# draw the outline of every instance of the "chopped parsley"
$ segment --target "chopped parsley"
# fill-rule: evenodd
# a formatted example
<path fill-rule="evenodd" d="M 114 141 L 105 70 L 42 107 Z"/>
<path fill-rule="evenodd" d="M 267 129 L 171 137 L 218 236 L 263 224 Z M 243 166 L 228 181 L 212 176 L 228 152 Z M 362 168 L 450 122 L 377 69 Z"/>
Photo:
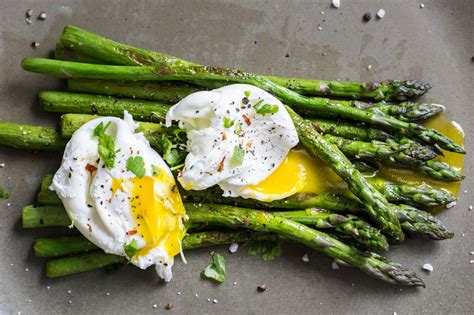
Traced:
<path fill-rule="evenodd" d="M 110 121 L 107 123 L 108 124 L 104 126 L 103 122 L 100 122 L 96 127 L 93 132 L 93 135 L 97 137 L 101 136 L 101 135 L 105 134 L 106 129 L 110 126 L 111 122 Z"/>
<path fill-rule="evenodd" d="M 266 114 L 273 114 L 279 111 L 279 106 L 277 105 L 272 105 L 265 103 L 264 105 L 262 99 L 258 101 L 254 106 L 255 109 L 257 114 L 265 115 Z"/>
<path fill-rule="evenodd" d="M 245 154 L 245 149 L 244 149 L 239 146 L 235 146 L 233 154 L 233 158 L 232 159 L 234 164 L 236 165 L 240 165 L 244 162 L 243 161 Z"/>
<path fill-rule="evenodd" d="M 238 122 L 235 127 L 235 134 L 240 136 L 243 133 L 242 124 L 241 122 Z"/>
<path fill-rule="evenodd" d="M 244 94 L 246 98 L 249 98 L 250 96 L 250 92 L 251 91 L 248 90 L 244 91 Z"/>
<path fill-rule="evenodd" d="M 0 199 L 8 199 L 10 195 L 9 194 L 4 188 L 0 186 Z"/>
<path fill-rule="evenodd" d="M 233 126 L 234 124 L 234 120 L 229 119 L 231 118 L 225 117 L 224 118 L 224 126 L 225 128 L 229 128 Z"/>
<path fill-rule="evenodd" d="M 252 256 L 260 255 L 263 261 L 269 261 L 273 260 L 281 254 L 281 248 L 280 243 L 276 240 L 264 240 L 260 241 L 253 241 L 249 242 L 249 245 L 247 253 Z"/>
<path fill-rule="evenodd" d="M 161 138 L 159 140 L 159 145 L 162 152 L 162 156 L 169 166 L 174 166 L 178 164 L 183 160 L 187 153 L 183 150 L 179 150 L 175 148 L 173 144 L 166 134 L 162 134 Z"/>
<path fill-rule="evenodd" d="M 158 166 L 154 165 L 151 165 L 152 171 L 152 175 L 155 176 L 161 176 L 161 170 Z"/>
<path fill-rule="evenodd" d="M 123 249 L 128 258 L 130 258 L 130 259 L 139 251 L 138 244 L 135 238 L 128 244 L 124 245 Z"/>
<path fill-rule="evenodd" d="M 225 260 L 223 256 L 218 253 L 214 252 L 211 253 L 211 254 L 213 262 L 205 268 L 202 272 L 202 276 L 216 281 L 222 284 L 225 280 L 226 276 L 225 264 Z"/>
<path fill-rule="evenodd" d="M 138 177 L 141 178 L 146 175 L 145 174 L 146 170 L 145 169 L 145 163 L 142 157 L 140 156 L 137 156 L 133 157 L 129 157 L 127 160 L 126 164 L 126 168 Z"/>
<path fill-rule="evenodd" d="M 104 163 L 108 168 L 113 168 L 115 163 L 116 154 L 121 149 L 115 150 L 115 142 L 113 137 L 105 133 L 108 127 L 110 126 L 111 122 L 109 122 L 104 126 L 103 122 L 100 122 L 93 131 L 93 135 L 97 137 L 99 142 L 98 147 L 98 152 L 100 157 Z"/>

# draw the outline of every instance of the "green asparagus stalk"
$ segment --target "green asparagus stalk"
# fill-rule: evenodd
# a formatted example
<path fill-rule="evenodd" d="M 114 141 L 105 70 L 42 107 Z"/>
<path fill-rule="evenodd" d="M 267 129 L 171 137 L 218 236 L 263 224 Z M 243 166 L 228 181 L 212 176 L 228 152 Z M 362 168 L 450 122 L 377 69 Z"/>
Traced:
<path fill-rule="evenodd" d="M 60 133 L 55 128 L 35 126 L 31 125 L 0 121 L 0 144 L 10 146 L 19 149 L 38 150 L 55 151 L 63 149 L 67 141 L 61 138 Z"/>
<path fill-rule="evenodd" d="M 457 200 L 452 194 L 445 190 L 441 189 L 437 189 L 424 183 L 417 185 L 397 185 L 390 183 L 384 183 L 381 188 L 382 192 L 390 202 L 408 204 L 414 206 L 433 206 L 446 205 Z"/>
<path fill-rule="evenodd" d="M 295 125 L 301 143 L 311 154 L 319 157 L 328 163 L 331 167 L 348 185 L 350 191 L 364 203 L 367 211 L 372 220 L 378 223 L 381 230 L 393 238 L 398 241 L 402 241 L 404 237 L 401 227 L 393 208 L 382 194 L 373 187 L 339 150 L 335 145 L 330 143 L 323 138 L 311 122 L 303 119 L 290 108 L 286 107 Z"/>
<path fill-rule="evenodd" d="M 240 243 L 252 240 L 266 240 L 275 238 L 275 234 L 265 233 L 259 233 L 246 230 L 224 230 L 220 231 L 209 231 L 189 233 L 184 237 L 182 245 L 184 250 L 200 248 L 235 243 Z M 35 239 L 34 250 L 36 257 L 58 257 L 83 253 L 99 250 L 99 248 L 81 235 L 73 235 L 75 236 L 52 237 Z"/>
<path fill-rule="evenodd" d="M 96 114 L 106 116 L 113 116 L 122 117 L 125 109 L 132 115 L 134 119 L 142 121 L 152 121 L 159 122 L 165 120 L 167 112 L 171 106 L 165 104 L 149 101 L 129 99 L 121 99 L 110 97 L 97 95 L 83 94 L 55 91 L 44 91 L 39 93 L 40 106 L 45 111 L 65 113 L 85 113 Z"/>
<path fill-rule="evenodd" d="M 301 243 L 319 251 L 334 258 L 342 261 L 349 265 L 357 267 L 368 274 L 376 278 L 393 284 L 422 286 L 423 282 L 414 273 L 407 270 L 400 265 L 389 261 L 380 256 L 373 253 L 363 253 L 333 238 L 322 232 L 310 228 L 305 225 L 287 219 L 283 217 L 279 217 L 267 212 L 261 211 L 222 205 L 192 204 L 185 204 L 188 217 L 190 222 L 201 223 L 232 228 L 236 227 L 249 229 L 257 232 L 270 233 L 275 233 L 282 237 Z M 68 218 L 67 214 L 61 208 L 51 209 L 58 214 L 62 213 L 64 217 Z"/>
<path fill-rule="evenodd" d="M 430 237 L 431 239 L 438 240 L 448 239 L 454 237 L 454 233 L 450 231 L 445 227 L 441 221 L 427 212 L 419 210 L 411 206 L 407 205 L 399 205 L 400 215 L 406 216 L 406 218 L 400 218 L 400 220 L 404 222 L 402 224 L 404 231 L 412 235 L 417 235 Z"/>
<path fill-rule="evenodd" d="M 322 115 L 328 115 L 353 119 L 396 130 L 402 133 L 419 137 L 423 141 L 436 144 L 446 150 L 461 153 L 465 153 L 464 149 L 452 140 L 434 129 L 429 129 L 417 124 L 404 122 L 380 112 L 367 111 L 342 105 L 332 100 L 320 98 L 308 98 L 274 83 L 260 76 L 238 70 L 200 66 L 176 66 L 175 60 L 158 67 L 151 66 L 145 67 L 99 65 L 44 59 L 32 58 L 22 60 L 22 67 L 26 70 L 50 75 L 61 78 L 103 79 L 126 80 L 156 80 L 160 81 L 179 80 L 190 80 L 202 77 L 211 80 L 220 80 L 231 82 L 252 84 L 269 92 L 280 98 L 286 103 L 304 109 L 320 113 Z"/>
<path fill-rule="evenodd" d="M 142 81 L 127 81 L 105 80 L 70 79 L 68 82 L 68 90 L 72 92 L 87 93 L 128 98 L 132 98 L 155 101 L 171 104 L 175 104 L 188 95 L 203 90 L 203 88 L 198 87 L 182 82 L 164 82 Z"/>
<path fill-rule="evenodd" d="M 426 176 L 427 176 L 443 181 L 460 181 L 465 178 L 462 174 L 460 169 L 454 167 L 446 163 L 433 160 L 421 162 L 416 162 L 408 165 L 408 167 L 414 171 Z M 401 166 L 396 161 L 386 160 L 385 163 L 398 167 Z"/>
<path fill-rule="evenodd" d="M 374 228 L 362 219 L 355 216 L 349 215 L 332 214 L 321 211 L 311 210 L 305 217 L 297 213 L 292 218 L 295 222 L 299 222 L 304 224 L 308 224 L 320 229 L 334 229 L 338 232 L 350 236 L 360 243 L 368 248 L 384 251 L 388 251 L 388 243 L 385 237 L 381 234 L 379 230 Z M 23 208 L 23 228 L 60 227 L 70 226 L 72 223 L 70 219 L 62 206 L 46 206 L 34 207 L 30 205 Z M 188 224 L 201 223 L 190 220 Z M 284 217 L 292 216 L 289 211 Z"/>
<path fill-rule="evenodd" d="M 332 213 L 318 209 L 312 208 L 307 210 L 295 211 L 278 211 L 271 213 L 276 216 L 280 216 L 309 226 L 313 226 L 318 229 L 333 228 L 339 233 L 350 236 L 359 243 L 368 248 L 376 250 L 387 251 L 389 246 L 385 237 L 381 234 L 379 230 L 374 228 L 364 220 L 356 216 L 350 215 L 351 214 L 344 215 Z"/>
<path fill-rule="evenodd" d="M 339 97 L 358 98 L 373 98 L 379 100 L 388 100 L 393 99 L 400 100 L 404 100 L 417 97 L 427 92 L 431 87 L 431 85 L 417 81 L 412 80 L 402 81 L 395 81 L 389 80 L 376 83 L 343 82 L 319 80 L 309 80 L 292 78 L 270 77 L 267 76 L 266 79 L 304 95 L 321 95 L 325 96 L 330 95 Z M 175 66 L 196 66 L 197 64 L 191 63 L 175 57 L 144 50 L 110 40 L 74 26 L 66 26 L 60 38 L 60 42 L 65 46 L 81 54 L 109 64 L 133 66 L 135 65 L 139 66 L 148 65 L 161 66 L 165 64 L 171 64 Z M 198 83 L 205 86 L 207 82 L 202 80 Z"/>
<path fill-rule="evenodd" d="M 197 87 L 183 83 L 158 82 L 140 81 L 124 81 L 102 80 L 72 79 L 68 81 L 68 90 L 72 92 L 90 93 L 103 95 L 142 99 L 147 100 L 154 100 L 166 103 L 173 104 L 177 102 L 186 96 L 199 90 Z M 388 115 L 393 116 L 403 121 L 421 121 L 432 117 L 444 110 L 444 106 L 436 104 L 405 102 L 397 104 L 382 102 L 372 104 L 359 101 L 338 100 L 335 102 L 350 107 L 354 107 L 366 110 L 378 110 Z M 225 82 L 218 82 L 215 87 L 217 88 L 229 84 Z"/>

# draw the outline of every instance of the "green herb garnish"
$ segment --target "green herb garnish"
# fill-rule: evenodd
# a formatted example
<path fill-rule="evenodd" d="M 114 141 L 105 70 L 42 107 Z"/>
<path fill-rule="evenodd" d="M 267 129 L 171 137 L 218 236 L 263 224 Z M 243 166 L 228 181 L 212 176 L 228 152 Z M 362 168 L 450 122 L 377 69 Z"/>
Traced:
<path fill-rule="evenodd" d="M 106 167 L 111 168 L 113 168 L 115 163 L 116 154 L 121 150 L 119 149 L 115 150 L 115 142 L 113 137 L 104 133 L 99 136 L 98 141 L 99 139 L 98 149 L 99 155 L 102 160 L 106 166 Z"/>
<path fill-rule="evenodd" d="M 169 166 L 174 166 L 178 164 L 183 160 L 187 153 L 186 152 L 182 150 L 180 151 L 173 147 L 173 144 L 168 137 L 164 134 L 160 137 L 159 144 L 162 152 L 162 156 Z"/>
<path fill-rule="evenodd" d="M 245 92 L 244 90 L 244 94 L 246 98 L 249 98 L 250 96 L 250 91 L 246 90 Z"/>
<path fill-rule="evenodd" d="M 233 154 L 233 159 L 232 159 L 234 164 L 236 165 L 240 165 L 244 162 L 243 161 L 245 154 L 245 149 L 244 149 L 239 146 L 235 146 Z"/>
<path fill-rule="evenodd" d="M 105 133 L 106 129 L 110 126 L 111 122 L 110 121 L 107 123 L 108 124 L 104 126 L 103 122 L 100 122 L 96 127 L 93 132 L 93 135 L 97 137 L 98 137 Z"/>
<path fill-rule="evenodd" d="M 211 253 L 211 254 L 213 262 L 209 265 L 202 271 L 202 275 L 207 278 L 214 280 L 220 283 L 224 283 L 226 275 L 225 266 L 225 260 L 223 256 L 218 253 L 214 252 Z"/>
<path fill-rule="evenodd" d="M 124 251 L 127 256 L 127 257 L 131 259 L 139 250 L 137 241 L 134 239 L 128 244 L 124 245 Z"/>
<path fill-rule="evenodd" d="M 127 170 L 128 170 L 135 174 L 137 177 L 141 178 L 146 175 L 145 174 L 146 170 L 145 169 L 145 163 L 142 157 L 140 156 L 136 156 L 134 157 L 130 157 L 127 159 L 126 166 Z"/>
<path fill-rule="evenodd" d="M 234 120 L 229 119 L 231 118 L 225 117 L 224 118 L 224 126 L 225 128 L 229 128 L 233 126 L 234 124 Z"/>
<path fill-rule="evenodd" d="M 9 194 L 4 188 L 0 186 L 0 199 L 8 199 L 10 195 Z"/>
<path fill-rule="evenodd" d="M 278 105 L 274 105 L 266 104 L 268 103 L 263 104 L 263 100 L 259 100 L 254 106 L 255 109 L 257 114 L 265 115 L 266 114 L 273 114 L 279 111 L 279 107 Z"/>
<path fill-rule="evenodd" d="M 273 260 L 281 254 L 281 247 L 279 242 L 274 240 L 266 240 L 262 241 L 250 241 L 247 253 L 252 256 L 260 255 L 263 261 L 269 261 Z"/>
<path fill-rule="evenodd" d="M 160 176 L 161 174 L 161 170 L 158 166 L 154 165 L 151 165 L 152 171 L 152 175 L 155 176 Z"/>
<path fill-rule="evenodd" d="M 243 133 L 242 124 L 241 122 L 238 122 L 235 127 L 235 134 L 240 136 Z"/>

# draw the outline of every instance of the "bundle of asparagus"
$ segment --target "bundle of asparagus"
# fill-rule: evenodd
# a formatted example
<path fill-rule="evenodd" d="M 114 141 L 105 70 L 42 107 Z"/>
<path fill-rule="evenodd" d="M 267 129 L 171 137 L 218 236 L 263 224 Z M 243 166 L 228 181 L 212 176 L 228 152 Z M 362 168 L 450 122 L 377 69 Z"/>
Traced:
<path fill-rule="evenodd" d="M 170 105 L 197 91 L 219 87 L 235 82 L 254 85 L 273 94 L 285 103 L 298 132 L 300 142 L 307 152 L 324 162 L 347 185 L 348 190 L 309 194 L 297 194 L 281 200 L 263 202 L 250 199 L 223 197 L 219 188 L 213 188 L 202 191 L 181 191 L 189 221 L 183 248 L 187 249 L 252 240 L 264 240 L 282 238 L 302 243 L 347 265 L 355 266 L 374 277 L 393 284 L 421 286 L 423 282 L 416 274 L 370 250 L 387 251 L 390 242 L 402 242 L 405 233 L 440 240 L 454 237 L 444 224 L 422 208 L 443 206 L 453 202 L 456 197 L 444 188 L 443 182 L 457 182 L 463 179 L 460 169 L 441 161 L 440 154 L 465 153 L 461 145 L 434 129 L 417 124 L 445 110 L 438 104 L 417 103 L 412 100 L 428 91 L 432 86 L 418 81 L 385 81 L 378 83 L 339 82 L 263 76 L 239 70 L 203 66 L 174 57 L 121 44 L 72 26 L 66 26 L 56 47 L 56 60 L 42 59 L 25 59 L 22 63 L 23 69 L 68 79 L 68 91 L 43 91 L 39 96 L 42 110 L 63 113 L 60 129 L 0 122 L 0 143 L 23 149 L 61 151 L 76 129 L 100 115 L 121 117 L 125 109 L 140 123 L 138 128 L 172 168 L 179 168 L 185 153 L 168 159 L 170 149 L 184 151 L 185 140 L 177 127 L 166 128 L 163 122 Z M 125 262 L 123 257 L 105 254 L 82 236 L 64 236 L 52 238 L 38 238 L 35 242 L 35 254 L 40 257 L 54 257 L 47 265 L 47 275 L 54 278 Z M 56 194 L 48 189 L 52 179 L 50 175 L 44 177 L 37 205 L 23 207 L 23 227 L 28 228 L 69 226 L 71 222 Z M 387 167 L 413 170 L 418 175 L 412 177 L 416 183 L 391 182 L 374 174 Z M 217 231 L 199 231 L 201 224 L 223 228 Z M 322 98 L 324 96 L 343 98 L 347 100 Z"/>

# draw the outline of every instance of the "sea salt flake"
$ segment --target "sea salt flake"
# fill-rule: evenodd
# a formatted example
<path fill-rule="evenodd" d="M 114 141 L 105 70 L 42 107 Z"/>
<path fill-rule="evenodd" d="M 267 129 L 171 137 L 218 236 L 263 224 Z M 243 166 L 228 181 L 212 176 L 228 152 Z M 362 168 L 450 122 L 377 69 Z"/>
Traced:
<path fill-rule="evenodd" d="M 429 272 L 432 272 L 434 269 L 432 265 L 428 263 L 426 263 L 422 266 L 422 270 L 423 269 Z"/>
<path fill-rule="evenodd" d="M 377 16 L 380 20 L 381 19 L 385 16 L 385 12 L 386 13 L 384 9 L 379 9 L 377 12 Z"/>
<path fill-rule="evenodd" d="M 239 245 L 238 243 L 233 243 L 229 246 L 228 251 L 231 253 L 236 253 L 238 249 Z"/>
<path fill-rule="evenodd" d="M 308 254 L 304 254 L 302 257 L 302 261 L 305 262 L 309 262 L 309 259 Z"/>

